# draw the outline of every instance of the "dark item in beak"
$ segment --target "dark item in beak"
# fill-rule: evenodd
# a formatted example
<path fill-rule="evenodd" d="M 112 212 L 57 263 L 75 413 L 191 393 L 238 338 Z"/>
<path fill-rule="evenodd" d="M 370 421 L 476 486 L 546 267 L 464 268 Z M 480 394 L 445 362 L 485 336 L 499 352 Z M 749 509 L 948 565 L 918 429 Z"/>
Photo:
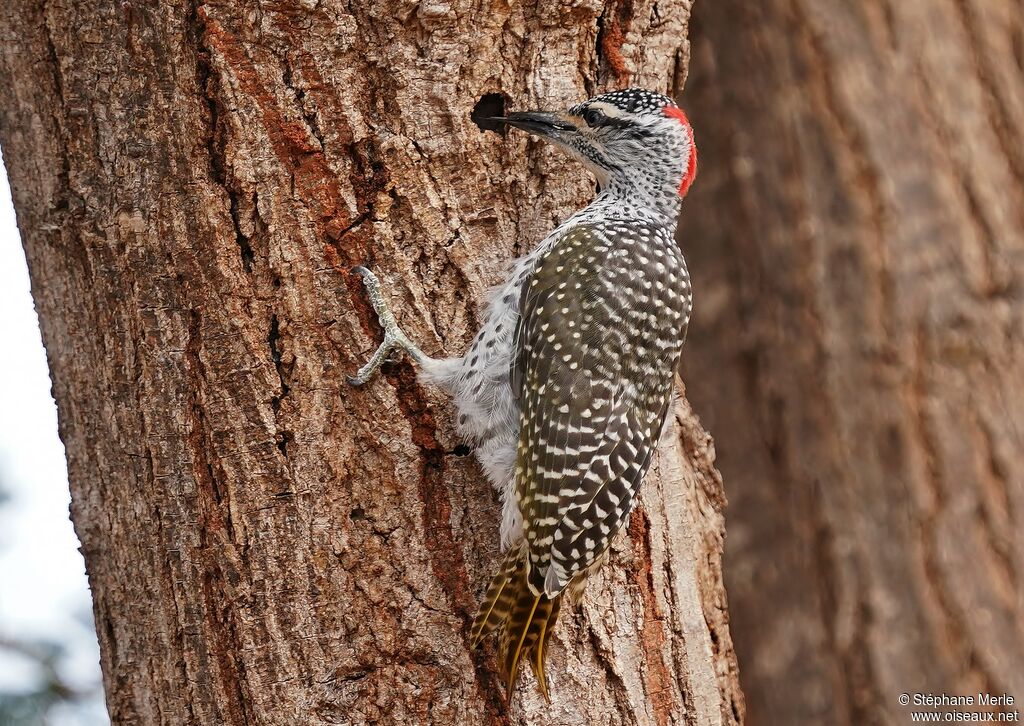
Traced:
<path fill-rule="evenodd" d="M 502 123 L 521 129 L 536 135 L 548 138 L 559 138 L 570 132 L 576 131 L 576 127 L 566 121 L 558 114 L 546 112 L 531 111 L 529 112 L 513 112 L 504 117 L 490 117 L 483 119 L 489 122 Z"/>

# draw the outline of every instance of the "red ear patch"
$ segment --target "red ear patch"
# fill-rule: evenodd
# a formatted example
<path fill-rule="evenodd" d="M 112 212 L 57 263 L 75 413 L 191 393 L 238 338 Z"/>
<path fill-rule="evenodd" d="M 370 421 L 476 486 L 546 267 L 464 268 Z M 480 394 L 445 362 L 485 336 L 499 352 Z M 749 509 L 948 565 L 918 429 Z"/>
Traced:
<path fill-rule="evenodd" d="M 664 106 L 663 111 L 665 116 L 676 119 L 684 126 L 689 137 L 690 143 L 690 153 L 687 163 L 687 167 L 681 182 L 679 192 L 679 196 L 684 196 L 693 182 L 697 172 L 697 151 L 694 139 L 692 128 L 684 111 L 678 107 L 672 106 Z"/>

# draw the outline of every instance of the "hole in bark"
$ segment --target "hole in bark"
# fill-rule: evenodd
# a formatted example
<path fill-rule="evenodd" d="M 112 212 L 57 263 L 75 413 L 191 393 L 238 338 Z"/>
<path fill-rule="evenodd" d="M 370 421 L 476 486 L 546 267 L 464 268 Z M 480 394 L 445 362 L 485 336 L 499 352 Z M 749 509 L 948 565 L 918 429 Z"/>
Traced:
<path fill-rule="evenodd" d="M 365 519 L 366 515 L 364 509 L 360 507 L 356 507 L 350 511 L 350 518 L 353 520 L 360 520 Z"/>
<path fill-rule="evenodd" d="M 288 432 L 280 432 L 277 438 L 277 447 L 285 458 L 288 456 L 287 449 L 290 439 Z"/>
<path fill-rule="evenodd" d="M 461 444 L 454 447 L 450 453 L 454 456 L 459 457 L 464 457 L 470 454 L 471 450 L 469 446 L 465 444 Z"/>
<path fill-rule="evenodd" d="M 503 94 L 497 93 L 490 93 L 484 95 L 475 106 L 471 115 L 473 122 L 483 131 L 491 130 L 496 132 L 503 133 L 505 128 L 503 122 L 489 121 L 487 117 L 500 117 L 505 115 L 505 98 Z"/>

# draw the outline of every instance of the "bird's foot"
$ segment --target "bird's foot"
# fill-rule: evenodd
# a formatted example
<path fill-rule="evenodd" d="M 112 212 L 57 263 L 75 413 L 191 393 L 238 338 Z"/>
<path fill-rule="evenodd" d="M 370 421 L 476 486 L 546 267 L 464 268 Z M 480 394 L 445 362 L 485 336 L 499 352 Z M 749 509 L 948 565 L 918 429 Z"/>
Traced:
<path fill-rule="evenodd" d="M 355 376 L 348 377 L 349 385 L 360 386 L 369 381 L 392 352 L 402 350 L 409 354 L 417 363 L 423 361 L 426 357 L 418 347 L 409 340 L 399 327 L 383 295 L 379 279 L 367 268 L 359 266 L 352 270 L 361 275 L 370 302 L 384 331 L 384 340 L 367 363 L 358 370 Z"/>

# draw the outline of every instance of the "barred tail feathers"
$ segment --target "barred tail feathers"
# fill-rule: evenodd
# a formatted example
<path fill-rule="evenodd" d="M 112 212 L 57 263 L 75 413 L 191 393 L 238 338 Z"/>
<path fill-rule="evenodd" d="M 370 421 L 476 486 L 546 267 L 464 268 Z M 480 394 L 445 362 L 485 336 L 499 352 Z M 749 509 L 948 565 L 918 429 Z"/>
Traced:
<path fill-rule="evenodd" d="M 536 595 L 530 590 L 527 580 L 528 571 L 525 549 L 513 546 L 509 551 L 491 582 L 473 624 L 471 633 L 472 645 L 477 646 L 482 638 L 495 631 L 499 631 L 498 654 L 502 675 L 506 685 L 506 698 L 510 700 L 523 657 L 528 659 L 542 695 L 548 700 L 545 666 L 547 648 L 561 605 L 561 593 L 552 599 L 543 594 Z"/>
<path fill-rule="evenodd" d="M 514 605 L 516 587 L 510 583 L 525 578 L 526 561 L 521 548 L 515 547 L 508 550 L 497 572 L 492 579 L 471 628 L 471 639 L 472 647 L 477 647 L 482 639 L 505 623 Z"/>

